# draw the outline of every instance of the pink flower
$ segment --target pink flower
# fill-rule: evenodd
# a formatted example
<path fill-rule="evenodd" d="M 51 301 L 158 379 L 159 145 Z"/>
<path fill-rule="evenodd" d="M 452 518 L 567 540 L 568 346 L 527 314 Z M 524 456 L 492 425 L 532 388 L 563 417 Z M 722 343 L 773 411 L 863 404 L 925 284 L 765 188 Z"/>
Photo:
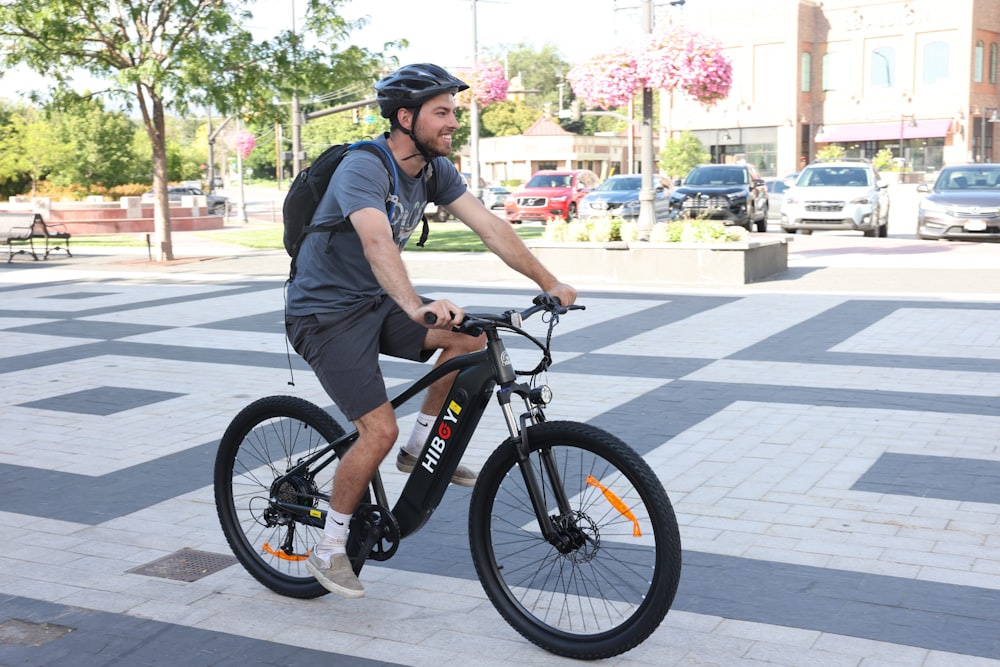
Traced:
<path fill-rule="evenodd" d="M 732 85 L 732 69 L 730 61 L 722 52 L 718 41 L 679 27 L 671 27 L 650 36 L 631 51 L 623 48 L 597 56 L 571 70 L 567 77 L 575 95 L 589 107 L 607 108 L 626 105 L 636 93 L 647 87 L 665 90 L 677 90 L 708 107 L 727 97 Z"/>
<path fill-rule="evenodd" d="M 469 70 L 457 74 L 470 85 L 469 89 L 461 93 L 456 97 L 460 105 L 467 106 L 471 103 L 473 94 L 479 106 L 484 107 L 496 102 L 505 100 L 507 96 L 508 84 L 502 64 L 495 62 L 483 64 L 473 71 Z"/>
<path fill-rule="evenodd" d="M 244 159 L 248 158 L 256 146 L 256 138 L 253 133 L 245 130 L 239 130 L 234 137 L 234 142 L 236 149 L 240 156 Z"/>

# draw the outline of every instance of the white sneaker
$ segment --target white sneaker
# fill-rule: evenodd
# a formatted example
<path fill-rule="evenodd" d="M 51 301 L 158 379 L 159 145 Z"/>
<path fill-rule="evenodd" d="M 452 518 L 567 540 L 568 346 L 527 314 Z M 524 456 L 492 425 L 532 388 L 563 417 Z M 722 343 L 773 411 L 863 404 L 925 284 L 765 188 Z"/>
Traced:
<path fill-rule="evenodd" d="M 315 554 L 315 547 L 306 562 L 306 567 L 322 586 L 331 592 L 349 598 L 359 598 L 365 596 L 365 589 L 357 577 L 350 561 L 346 554 L 334 554 L 327 560 Z"/>

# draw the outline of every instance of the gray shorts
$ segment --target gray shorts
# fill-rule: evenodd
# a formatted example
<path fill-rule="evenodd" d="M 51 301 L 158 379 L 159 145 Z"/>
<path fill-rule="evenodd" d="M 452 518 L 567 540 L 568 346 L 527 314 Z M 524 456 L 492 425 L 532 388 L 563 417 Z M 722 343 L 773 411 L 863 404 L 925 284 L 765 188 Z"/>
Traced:
<path fill-rule="evenodd" d="M 423 346 L 428 330 L 408 317 L 391 298 L 382 297 L 352 310 L 301 316 L 286 315 L 286 333 L 293 347 L 313 369 L 323 387 L 348 420 L 353 421 L 382 405 L 388 398 L 378 358 L 380 353 L 399 358 L 424 362 L 431 357 L 435 350 L 424 350 Z"/>

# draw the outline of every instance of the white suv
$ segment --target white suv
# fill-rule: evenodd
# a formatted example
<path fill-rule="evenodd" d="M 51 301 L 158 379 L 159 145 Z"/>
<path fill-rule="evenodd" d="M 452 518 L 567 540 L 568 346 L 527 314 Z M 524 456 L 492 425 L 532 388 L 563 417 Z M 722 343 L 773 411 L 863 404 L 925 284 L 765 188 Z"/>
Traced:
<path fill-rule="evenodd" d="M 886 237 L 888 232 L 889 201 L 888 185 L 868 161 L 840 160 L 827 162 L 816 162 L 809 165 L 801 172 L 792 186 L 786 192 L 781 211 L 780 225 L 785 233 L 809 233 L 813 230 L 858 230 L 868 237 Z"/>

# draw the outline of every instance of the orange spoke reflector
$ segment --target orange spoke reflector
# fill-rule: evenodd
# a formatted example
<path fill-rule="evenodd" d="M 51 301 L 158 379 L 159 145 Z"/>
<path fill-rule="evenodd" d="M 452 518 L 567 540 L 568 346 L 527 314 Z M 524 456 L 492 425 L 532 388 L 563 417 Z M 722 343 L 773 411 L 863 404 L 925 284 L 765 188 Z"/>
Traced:
<path fill-rule="evenodd" d="M 272 549 L 269 544 L 265 542 L 263 545 L 263 550 L 279 559 L 290 561 L 303 561 L 307 559 L 309 555 L 308 551 L 303 555 L 288 554 L 283 551 Z"/>
<path fill-rule="evenodd" d="M 586 482 L 590 485 L 600 489 L 604 496 L 610 503 L 617 510 L 625 517 L 633 522 L 633 537 L 641 537 L 642 535 L 639 523 L 633 513 L 617 495 L 592 476 L 588 475 Z"/>

